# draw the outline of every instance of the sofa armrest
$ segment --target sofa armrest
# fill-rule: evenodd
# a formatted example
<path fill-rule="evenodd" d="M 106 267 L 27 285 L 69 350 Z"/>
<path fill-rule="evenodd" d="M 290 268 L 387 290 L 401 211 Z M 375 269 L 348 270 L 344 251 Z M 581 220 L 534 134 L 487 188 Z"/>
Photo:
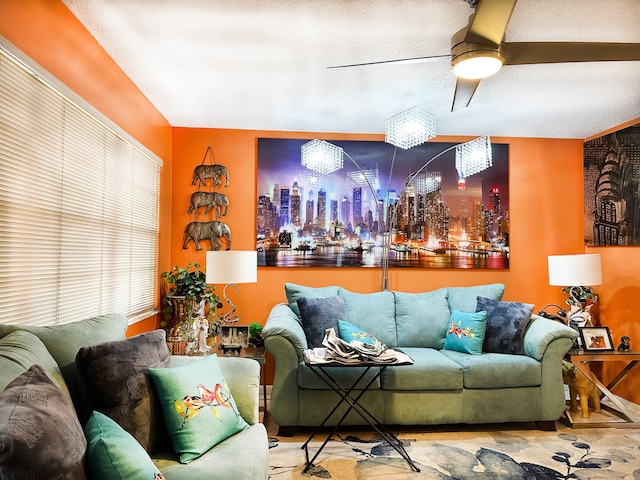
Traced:
<path fill-rule="evenodd" d="M 299 415 L 297 369 L 299 365 L 303 360 L 303 350 L 307 348 L 306 337 L 297 316 L 285 302 L 273 307 L 263 329 L 262 334 L 264 338 L 266 350 L 274 357 L 275 365 L 273 384 L 271 395 L 271 413 L 273 417 L 280 426 L 297 425 Z"/>
<path fill-rule="evenodd" d="M 552 320 L 533 314 L 531 323 L 525 333 L 524 340 L 524 350 L 526 355 L 541 361 L 550 344 L 555 340 L 562 338 L 567 338 L 572 342 L 579 334 L 573 329 L 556 321 Z"/>
<path fill-rule="evenodd" d="M 259 423 L 260 385 L 260 364 L 255 360 L 249 358 L 217 356 L 220 368 L 228 385 L 241 415 L 249 425 Z M 197 361 L 202 359 L 202 357 L 194 356 L 174 356 L 172 358 L 172 366 L 178 366 Z"/>
<path fill-rule="evenodd" d="M 302 360 L 303 356 L 302 352 L 309 347 L 308 346 L 302 326 L 297 316 L 286 303 L 280 303 L 273 307 L 262 331 L 262 335 L 266 342 L 269 337 L 278 336 L 283 337 L 289 341 L 296 351 L 299 360 Z"/>

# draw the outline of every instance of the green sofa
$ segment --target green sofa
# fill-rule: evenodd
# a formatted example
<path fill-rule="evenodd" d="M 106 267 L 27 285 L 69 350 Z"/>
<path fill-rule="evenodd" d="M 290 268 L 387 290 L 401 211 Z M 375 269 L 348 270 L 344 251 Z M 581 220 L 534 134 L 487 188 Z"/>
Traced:
<path fill-rule="evenodd" d="M 303 298 L 342 297 L 348 322 L 373 335 L 389 347 L 401 349 L 415 361 L 412 366 L 388 367 L 363 396 L 360 402 L 382 422 L 389 425 L 420 425 L 497 423 L 508 422 L 537 422 L 541 429 L 555 428 L 554 423 L 563 413 L 565 402 L 561 365 L 562 358 L 571 347 L 576 334 L 573 329 L 533 314 L 522 338 L 524 354 L 487 353 L 471 354 L 442 348 L 452 311 L 475 312 L 478 296 L 501 300 L 504 288 L 501 284 L 446 288 L 415 294 L 387 291 L 368 294 L 353 293 L 337 286 L 315 288 L 286 283 L 285 288 L 288 302 L 275 305 L 271 311 L 262 332 L 266 348 L 276 360 L 270 412 L 283 434 L 297 426 L 318 426 L 337 402 L 338 397 L 304 363 L 303 352 L 308 346 L 297 300 Z M 361 371 L 357 368 L 338 368 L 331 373 L 345 386 L 350 385 Z M 358 414 L 351 411 L 344 421 L 344 425 L 360 425 L 365 423 Z M 329 423 L 334 424 L 341 415 L 334 415 Z"/>
<path fill-rule="evenodd" d="M 28 326 L 0 324 L 0 391 L 35 364 L 39 365 L 47 376 L 74 404 L 70 408 L 79 420 L 79 426 L 83 426 L 86 419 L 82 413 L 84 405 L 75 364 L 77 351 L 82 347 L 115 341 L 124 340 L 128 322 L 124 316 L 115 314 L 100 316 L 60 326 Z M 180 464 L 170 447 L 150 454 L 151 458 L 167 480 L 220 479 L 242 479 L 251 480 L 268 478 L 268 440 L 265 426 L 259 422 L 258 411 L 259 407 L 260 365 L 253 360 L 241 358 L 219 357 L 219 365 L 235 400 L 240 414 L 250 426 L 218 444 L 202 456 L 188 464 Z M 197 361 L 199 357 L 187 357 L 171 356 L 171 367 Z M 11 469 L 3 464 L 0 468 L 1 477 Z M 84 478 L 77 474 L 66 478 Z M 89 478 L 89 468 L 84 466 L 85 472 Z M 0 438 L 5 433 L 0 425 Z M 170 445 L 168 437 L 165 445 Z"/>

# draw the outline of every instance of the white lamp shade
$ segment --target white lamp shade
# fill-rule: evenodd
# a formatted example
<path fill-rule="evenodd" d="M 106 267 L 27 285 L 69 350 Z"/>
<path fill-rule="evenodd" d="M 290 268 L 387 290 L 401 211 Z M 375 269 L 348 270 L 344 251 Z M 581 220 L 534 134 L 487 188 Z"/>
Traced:
<path fill-rule="evenodd" d="M 549 284 L 553 286 L 589 286 L 602 284 L 601 261 L 600 254 L 578 254 L 574 255 L 556 255 L 548 257 L 548 262 Z"/>
<path fill-rule="evenodd" d="M 212 284 L 253 283 L 257 282 L 257 251 L 232 251 L 206 251 L 206 284 Z"/>

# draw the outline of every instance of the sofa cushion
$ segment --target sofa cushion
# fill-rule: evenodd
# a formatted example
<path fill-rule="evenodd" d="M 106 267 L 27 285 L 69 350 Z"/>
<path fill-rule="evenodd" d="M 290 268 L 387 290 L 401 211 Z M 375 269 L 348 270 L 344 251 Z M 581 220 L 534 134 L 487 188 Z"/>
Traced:
<path fill-rule="evenodd" d="M 175 450 L 178 454 L 180 463 L 188 463 L 202 455 L 214 446 L 237 432 L 246 429 L 248 425 L 239 413 L 235 402 L 219 366 L 217 356 L 211 355 L 204 359 L 180 366 L 168 368 L 151 368 L 150 372 L 156 386 L 162 407 L 165 421 Z"/>
<path fill-rule="evenodd" d="M 479 296 L 500 301 L 504 293 L 505 285 L 498 283 L 492 284 L 464 287 L 447 287 L 448 299 L 450 311 L 457 310 L 464 312 L 476 312 L 477 298 Z"/>
<path fill-rule="evenodd" d="M 374 345 L 377 340 L 374 336 L 370 334 L 350 323 L 342 320 L 338 320 L 338 325 L 339 337 L 346 342 L 349 343 L 353 341 L 356 341 L 367 344 Z"/>
<path fill-rule="evenodd" d="M 430 348 L 418 348 L 406 347 L 401 350 L 414 361 L 413 365 L 390 367 L 384 370 L 381 376 L 381 387 L 386 390 L 407 391 L 434 390 L 460 390 L 463 386 L 462 367 L 437 350 Z"/>
<path fill-rule="evenodd" d="M 394 296 L 392 292 L 387 291 L 365 294 L 352 292 L 340 287 L 338 294 L 344 298 L 346 313 L 346 321 L 375 336 L 376 338 L 390 347 L 398 346 L 397 339 L 395 317 L 395 309 Z"/>
<path fill-rule="evenodd" d="M 297 304 L 297 300 L 304 297 L 309 298 L 323 298 L 338 295 L 338 286 L 316 287 L 311 287 L 299 285 L 291 283 L 285 283 L 285 294 L 290 307 L 301 321 L 301 314 Z"/>
<path fill-rule="evenodd" d="M 322 298 L 311 298 L 303 297 L 298 299 L 297 302 L 300 312 L 303 330 L 308 344 L 308 348 L 322 347 L 322 342 L 324 338 L 326 329 L 331 328 L 338 331 L 338 320 L 346 318 L 344 302 L 343 297 L 333 296 Z"/>
<path fill-rule="evenodd" d="M 396 326 L 397 330 L 398 347 L 425 347 L 439 349 L 443 348 L 445 336 L 449 325 L 450 312 L 447 297 L 447 289 L 444 288 L 422 293 L 410 293 L 394 292 Z"/>
<path fill-rule="evenodd" d="M 441 353 L 462 366 L 464 387 L 471 389 L 485 389 L 489 390 L 508 387 L 516 387 L 539 386 L 542 381 L 542 371 L 540 362 L 526 355 L 516 355 L 492 353 L 484 353 L 480 355 L 469 355 L 461 352 L 442 350 Z"/>
<path fill-rule="evenodd" d="M 486 325 L 486 312 L 477 312 L 471 313 L 454 310 L 451 315 L 449 328 L 447 332 L 444 344 L 444 349 L 473 354 L 481 354 L 484 340 Z"/>
<path fill-rule="evenodd" d="M 166 334 L 164 330 L 155 330 L 124 339 L 81 348 L 76 356 L 76 363 L 83 400 L 86 404 L 85 411 L 87 418 L 92 410 L 97 410 L 109 416 L 134 437 L 146 451 L 150 452 L 164 445 L 168 438 L 154 385 L 149 375 L 149 368 L 169 367 L 171 363 L 171 356 L 166 343 Z"/>
<path fill-rule="evenodd" d="M 493 353 L 524 354 L 523 338 L 527 327 L 530 323 L 534 305 L 517 302 L 510 302 L 498 301 L 483 297 L 478 297 L 476 311 L 487 311 L 487 325 L 484 342 L 483 351 Z"/>
<path fill-rule="evenodd" d="M 32 479 L 73 480 L 86 478 L 83 465 L 86 442 L 82 429 L 70 400 L 49 378 L 40 366 L 34 365 L 11 382 L 0 394 L 0 479 Z"/>
<path fill-rule="evenodd" d="M 80 348 L 88 345 L 92 345 L 108 341 L 124 339 L 128 323 L 127 318 L 121 314 L 106 314 L 62 325 L 46 326 L 33 326 L 10 324 L 0 324 L 0 338 L 13 331 L 20 330 L 27 331 L 37 336 L 44 344 L 58 364 L 78 412 L 80 412 L 80 397 L 75 362 L 76 355 Z"/>
<path fill-rule="evenodd" d="M 330 390 L 331 388 L 309 367 L 303 361 L 298 365 L 297 376 L 297 380 L 299 388 L 317 390 Z M 331 376 L 336 382 L 346 388 L 351 387 L 358 378 L 364 371 L 366 367 L 323 367 Z M 358 383 L 356 389 L 363 389 L 379 371 L 379 367 L 372 367 Z M 369 390 L 375 390 L 381 388 L 380 379 L 379 377 L 370 385 Z"/>
<path fill-rule="evenodd" d="M 4 389 L 11 381 L 34 365 L 39 365 L 51 380 L 70 398 L 69 392 L 65 381 L 58 365 L 39 338 L 28 332 L 19 330 L 8 334 L 0 339 L 0 390 Z"/>
<path fill-rule="evenodd" d="M 99 412 L 93 412 L 85 428 L 85 434 L 87 441 L 86 461 L 88 470 L 94 479 L 125 480 L 135 479 L 148 480 L 157 479 L 160 472 L 142 446 L 125 430 L 115 421 Z"/>

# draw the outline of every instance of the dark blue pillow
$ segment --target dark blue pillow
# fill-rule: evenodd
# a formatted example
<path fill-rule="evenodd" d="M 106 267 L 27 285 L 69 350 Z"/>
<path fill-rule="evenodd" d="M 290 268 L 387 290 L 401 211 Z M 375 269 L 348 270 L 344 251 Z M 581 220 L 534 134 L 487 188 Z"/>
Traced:
<path fill-rule="evenodd" d="M 297 304 L 301 314 L 302 326 L 307 342 L 309 348 L 322 347 L 322 342 L 327 328 L 334 328 L 335 332 L 338 333 L 338 320 L 345 320 L 346 315 L 344 301 L 343 297 L 333 296 L 334 297 L 316 298 L 304 297 L 297 299 Z"/>
<path fill-rule="evenodd" d="M 524 354 L 524 334 L 531 320 L 534 305 L 517 302 L 498 301 L 483 297 L 477 297 L 477 304 L 476 311 L 487 311 L 487 323 L 483 351 L 491 353 Z"/>

